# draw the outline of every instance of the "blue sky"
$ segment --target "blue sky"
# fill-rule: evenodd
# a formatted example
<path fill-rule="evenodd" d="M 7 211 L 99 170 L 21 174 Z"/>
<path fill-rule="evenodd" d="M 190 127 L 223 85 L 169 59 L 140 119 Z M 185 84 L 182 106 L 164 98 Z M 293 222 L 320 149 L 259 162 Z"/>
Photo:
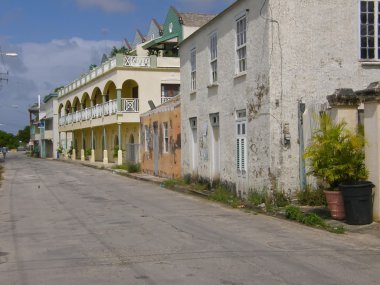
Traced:
<path fill-rule="evenodd" d="M 162 23 L 170 6 L 173 5 L 179 12 L 191 12 L 217 14 L 230 5 L 234 0 L 83 0 L 0 0 L 0 47 L 2 52 L 16 52 L 20 55 L 16 58 L 0 56 L 0 73 L 9 72 L 8 82 L 4 81 L 0 82 L 0 129 L 9 132 L 15 132 L 28 124 L 28 106 L 37 100 L 38 95 L 44 96 L 53 90 L 56 86 L 66 85 L 88 69 L 89 65 L 93 63 L 98 64 L 103 53 L 109 53 L 112 46 L 121 46 L 124 38 L 132 41 L 136 28 L 146 34 L 151 18 L 155 18 L 158 22 Z"/>

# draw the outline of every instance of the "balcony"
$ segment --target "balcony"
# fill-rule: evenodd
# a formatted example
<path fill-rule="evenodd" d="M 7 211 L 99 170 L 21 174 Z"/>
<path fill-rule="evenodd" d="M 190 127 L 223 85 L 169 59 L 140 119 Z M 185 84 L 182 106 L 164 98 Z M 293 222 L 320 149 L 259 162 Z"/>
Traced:
<path fill-rule="evenodd" d="M 112 115 L 118 113 L 139 113 L 139 99 L 135 98 L 121 98 L 121 109 L 122 110 L 118 111 L 117 104 L 117 100 L 111 100 L 103 104 L 99 104 L 95 106 L 73 113 L 68 114 L 59 118 L 59 125 L 62 126 L 74 123 L 86 121 Z"/>
<path fill-rule="evenodd" d="M 72 82 L 58 91 L 58 96 L 60 97 L 65 95 L 85 85 L 108 72 L 116 68 L 121 68 L 119 67 L 128 68 L 180 68 L 180 62 L 179 58 L 163 57 L 158 57 L 154 55 L 148 56 L 126 56 L 121 54 L 117 54 L 116 56 L 103 63 L 103 64 L 93 69 L 87 73 L 82 74 L 80 78 Z"/>

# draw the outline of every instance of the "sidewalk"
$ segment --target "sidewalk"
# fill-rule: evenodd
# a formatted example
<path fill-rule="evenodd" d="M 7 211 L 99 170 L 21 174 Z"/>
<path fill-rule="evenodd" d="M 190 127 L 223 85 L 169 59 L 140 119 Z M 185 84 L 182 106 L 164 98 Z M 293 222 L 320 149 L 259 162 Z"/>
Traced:
<path fill-rule="evenodd" d="M 81 164 L 81 165 L 94 168 L 108 171 L 134 179 L 153 183 L 159 185 L 161 185 L 168 178 L 164 178 L 146 174 L 144 173 L 129 173 L 125 170 L 117 169 L 113 169 L 114 166 L 116 166 L 116 163 L 111 163 L 105 164 L 102 162 L 93 162 L 77 160 L 65 159 L 55 159 L 56 161 L 60 161 L 68 163 Z M 348 232 L 364 234 L 368 234 L 376 238 L 380 239 L 380 223 L 374 222 L 368 225 L 349 225 L 341 221 L 331 219 L 327 219 L 326 222 L 332 226 L 343 226 L 346 230 Z M 191 191 L 191 189 L 181 189 L 173 189 L 171 190 L 187 193 L 191 193 L 197 195 L 206 195 L 196 191 Z M 281 216 L 281 214 L 277 214 L 277 216 Z M 322 209 L 323 212 L 325 209 Z M 282 217 L 285 218 L 285 216 Z"/>

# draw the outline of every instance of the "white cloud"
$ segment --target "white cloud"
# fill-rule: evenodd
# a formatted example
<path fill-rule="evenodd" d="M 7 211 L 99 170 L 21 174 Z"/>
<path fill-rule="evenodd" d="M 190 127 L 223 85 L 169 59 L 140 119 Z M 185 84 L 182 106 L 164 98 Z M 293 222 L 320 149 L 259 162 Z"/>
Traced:
<path fill-rule="evenodd" d="M 77 4 L 83 7 L 97 7 L 102 9 L 108 12 L 127 12 L 133 10 L 134 6 L 131 4 L 129 0 L 75 0 Z"/>
<path fill-rule="evenodd" d="M 92 64 L 99 65 L 103 53 L 108 54 L 113 46 L 121 46 L 122 42 L 112 41 L 92 41 L 79 38 L 72 38 L 61 40 L 53 40 L 47 43 L 26 43 L 10 47 L 9 50 L 16 51 L 20 54 L 18 58 L 8 58 L 4 60 L 4 65 L 0 63 L 2 69 L 9 70 L 9 80 L 7 84 L 5 83 L 0 91 L 1 104 L 0 109 L 0 123 L 4 124 L 1 129 L 14 132 L 28 124 L 27 107 L 37 100 L 37 94 L 43 96 L 53 91 L 56 87 L 68 84 L 79 77 L 83 73 L 88 71 L 88 67 Z M 17 109 L 12 108 L 13 105 L 19 105 Z"/>

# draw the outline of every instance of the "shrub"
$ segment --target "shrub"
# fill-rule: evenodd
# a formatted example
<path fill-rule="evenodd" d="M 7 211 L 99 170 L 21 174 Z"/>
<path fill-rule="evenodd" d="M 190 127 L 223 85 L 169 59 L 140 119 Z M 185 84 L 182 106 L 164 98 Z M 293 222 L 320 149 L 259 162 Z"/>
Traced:
<path fill-rule="evenodd" d="M 273 194 L 273 204 L 278 207 L 284 207 L 288 205 L 289 205 L 291 200 L 289 195 L 283 191 L 274 191 Z"/>
<path fill-rule="evenodd" d="M 322 188 L 320 188 L 314 189 L 310 187 L 306 187 L 305 189 L 297 192 L 296 196 L 298 200 L 301 205 L 316 206 L 323 206 L 327 205 L 326 199 Z"/>
<path fill-rule="evenodd" d="M 285 208 L 285 215 L 287 219 L 295 220 L 300 222 L 302 218 L 303 214 L 300 208 L 296 206 L 292 205 L 290 205 Z"/>
<path fill-rule="evenodd" d="M 322 114 L 319 120 L 320 128 L 314 131 L 311 144 L 307 148 L 305 152 L 304 157 L 309 160 L 310 171 L 307 173 L 313 175 L 321 179 L 333 189 L 343 182 L 348 182 L 365 180 L 368 175 L 368 171 L 365 165 L 364 148 L 365 142 L 363 129 L 359 128 L 355 133 L 346 129 L 346 124 L 344 121 L 335 124 L 327 114 Z"/>
<path fill-rule="evenodd" d="M 127 170 L 129 173 L 133 173 L 140 172 L 140 164 L 138 163 L 127 163 Z"/>

